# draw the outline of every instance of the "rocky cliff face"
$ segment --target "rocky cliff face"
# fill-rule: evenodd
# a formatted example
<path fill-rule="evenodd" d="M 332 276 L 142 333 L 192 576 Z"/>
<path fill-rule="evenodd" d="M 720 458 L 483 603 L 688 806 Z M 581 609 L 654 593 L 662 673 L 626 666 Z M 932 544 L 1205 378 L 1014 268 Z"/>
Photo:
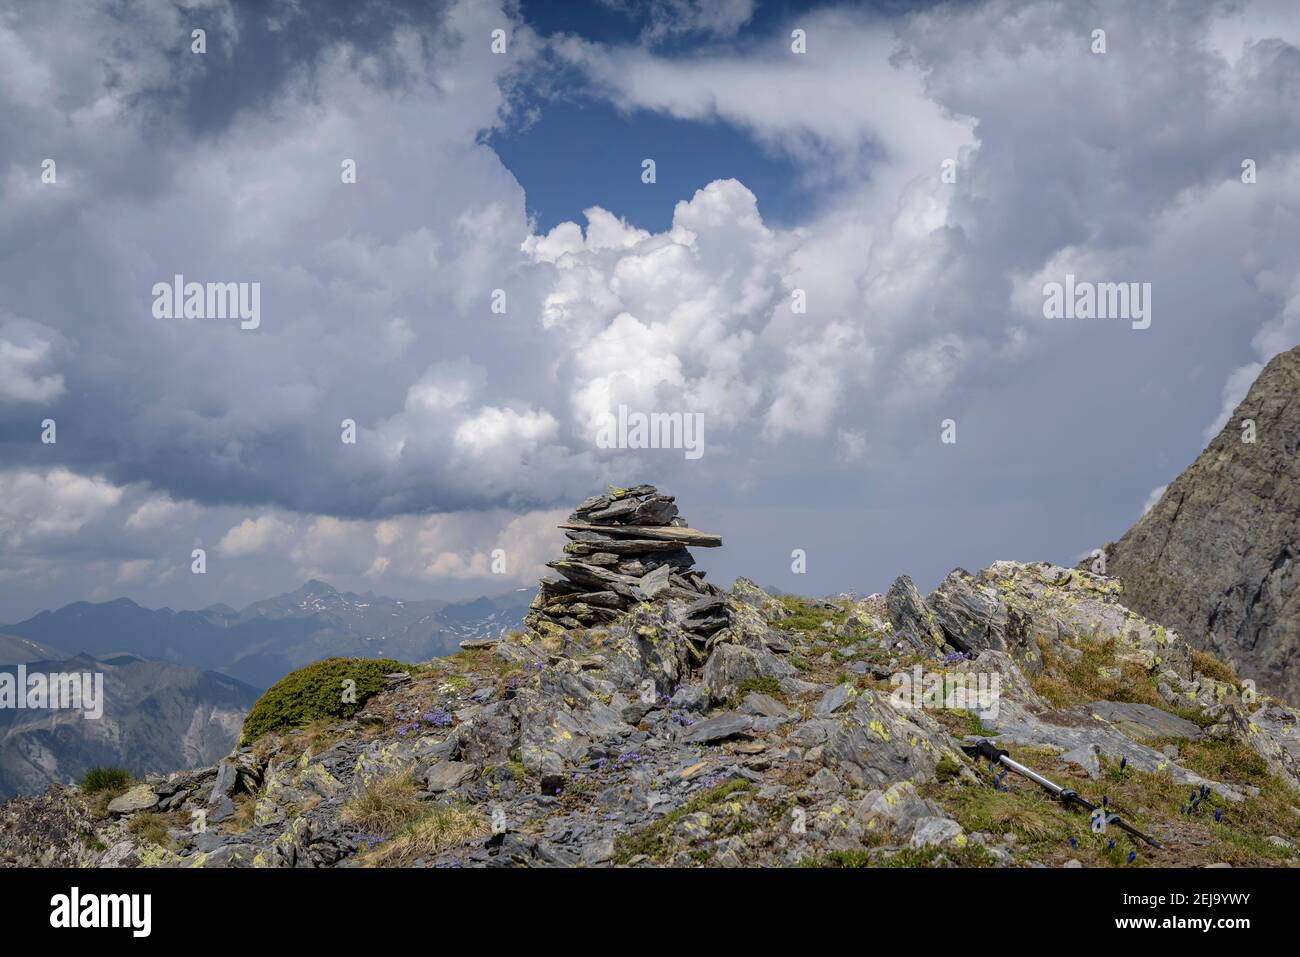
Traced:
<path fill-rule="evenodd" d="M 974 574 L 957 569 L 927 598 L 904 576 L 883 596 L 812 599 L 770 595 L 743 579 L 708 600 L 664 589 L 592 627 L 564 627 L 545 614 L 540 627 L 471 643 L 462 653 L 395 672 L 353 717 L 268 733 L 210 768 L 145 779 L 99 796 L 62 786 L 0 807 L 0 863 L 202 867 L 457 866 L 1115 866 L 1297 863 L 1300 859 L 1300 713 L 1265 697 L 1251 698 L 1228 668 L 1166 628 L 1124 607 L 1117 580 L 1041 563 L 999 562 Z M 1087 815 L 1052 800 L 1036 784 L 990 769 L 961 748 L 988 737 L 1025 764 L 1128 819 L 1164 844 L 1150 849 L 1117 832 L 1093 833 Z"/>
<path fill-rule="evenodd" d="M 1223 430 L 1187 470 L 1170 484 L 1157 504 L 1107 552 L 1107 572 L 1123 580 L 1125 603 L 1140 613 L 1177 629 L 1198 647 L 1210 650 L 1263 688 L 1293 703 L 1300 703 L 1300 456 L 1300 353 L 1300 346 L 1270 360 Z"/>

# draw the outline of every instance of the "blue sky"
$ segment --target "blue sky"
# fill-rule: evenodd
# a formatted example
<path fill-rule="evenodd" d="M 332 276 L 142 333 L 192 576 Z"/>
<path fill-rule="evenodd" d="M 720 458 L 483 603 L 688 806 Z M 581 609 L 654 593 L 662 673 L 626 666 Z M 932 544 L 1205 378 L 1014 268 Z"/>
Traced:
<path fill-rule="evenodd" d="M 536 217 L 538 230 L 548 231 L 563 221 L 581 221 L 583 211 L 594 204 L 614 212 L 635 226 L 658 232 L 670 227 L 675 203 L 716 179 L 735 177 L 756 193 L 764 220 L 787 226 L 796 225 L 819 199 L 815 190 L 801 184 L 799 171 L 788 159 L 771 155 L 742 131 L 721 123 L 677 120 L 640 110 L 625 116 L 610 105 L 596 102 L 564 101 L 546 104 L 539 119 L 523 130 L 508 130 L 486 140 L 524 188 L 530 214 Z M 652 157 L 656 164 L 656 183 L 641 182 L 642 160 Z M 595 138 L 599 147 L 575 152 L 573 143 Z"/>
<path fill-rule="evenodd" d="M 80 29 L 66 30 L 72 0 L 16 8 L 0 20 L 0 463 L 0 623 L 79 599 L 130 597 L 154 606 L 240 605 L 312 579 L 403 597 L 463 597 L 532 586 L 562 541 L 553 525 L 603 484 L 656 483 L 677 495 L 685 516 L 728 542 L 699 558 L 717 581 L 742 576 L 808 594 L 882 590 L 904 572 L 928 589 L 955 565 L 974 569 L 1000 558 L 1068 561 L 1122 534 L 1225 421 L 1264 361 L 1300 340 L 1300 34 L 1287 1 L 1181 2 L 1175 16 L 1152 5 L 1002 0 L 940 4 L 789 4 L 736 0 L 616 0 L 586 4 L 374 0 L 361 4 L 78 4 Z M 1089 281 L 1151 283 L 1152 325 L 1137 331 L 1125 320 L 1046 320 L 1042 290 L 1068 273 Z M 705 454 L 601 449 L 596 424 L 617 406 L 703 415 Z M 180 273 L 191 281 L 259 283 L 261 325 L 153 315 L 152 288 Z M 190 573 L 193 549 L 207 551 L 207 574 Z M 807 575 L 791 572 L 794 548 L 808 553 Z M 790 50 L 791 30 L 807 32 L 807 54 Z M 645 157 L 656 160 L 657 183 L 640 182 Z M 940 442 L 944 420 L 957 422 L 957 443 Z M 41 442 L 43 421 L 57 421 L 57 443 Z M 510 556 L 506 575 L 491 571 L 496 549 Z M 340 440 L 344 419 L 357 423 L 356 444 Z M 489 46 L 498 28 L 510 38 L 504 55 Z M 206 53 L 190 49 L 197 28 L 206 29 Z"/>

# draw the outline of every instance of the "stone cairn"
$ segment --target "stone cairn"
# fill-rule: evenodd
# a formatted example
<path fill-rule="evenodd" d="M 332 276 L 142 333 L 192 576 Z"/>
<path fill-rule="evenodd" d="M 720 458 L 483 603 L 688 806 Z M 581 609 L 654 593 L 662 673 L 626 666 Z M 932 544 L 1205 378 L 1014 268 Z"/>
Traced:
<path fill-rule="evenodd" d="M 679 515 L 674 497 L 661 494 L 654 486 L 641 485 L 630 488 L 608 488 L 605 494 L 585 499 L 561 527 L 570 541 L 563 547 L 564 557 L 547 564 L 561 576 L 543 578 L 524 624 L 538 632 L 594 627 L 614 621 L 638 603 L 660 598 L 678 598 L 691 602 L 689 618 L 717 619 L 716 628 L 725 623 L 721 591 L 704 580 L 704 572 L 694 569 L 694 559 L 686 546 L 717 547 L 723 544 L 719 536 L 692 529 Z M 700 620 L 705 629 L 714 622 Z"/>

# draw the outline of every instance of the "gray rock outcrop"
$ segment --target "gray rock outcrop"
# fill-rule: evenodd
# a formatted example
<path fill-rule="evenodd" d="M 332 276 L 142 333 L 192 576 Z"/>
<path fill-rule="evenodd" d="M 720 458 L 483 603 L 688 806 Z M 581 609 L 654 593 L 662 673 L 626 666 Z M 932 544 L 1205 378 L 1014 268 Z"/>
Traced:
<path fill-rule="evenodd" d="M 1233 664 L 1242 676 L 1294 704 L 1300 701 L 1300 431 L 1300 350 L 1299 346 L 1270 360 L 1226 425 L 1190 467 L 1169 485 L 1157 504 L 1117 542 L 1107 547 L 1107 573 L 1122 579 L 1124 603 L 1141 614 L 1178 630 L 1193 644 Z"/>

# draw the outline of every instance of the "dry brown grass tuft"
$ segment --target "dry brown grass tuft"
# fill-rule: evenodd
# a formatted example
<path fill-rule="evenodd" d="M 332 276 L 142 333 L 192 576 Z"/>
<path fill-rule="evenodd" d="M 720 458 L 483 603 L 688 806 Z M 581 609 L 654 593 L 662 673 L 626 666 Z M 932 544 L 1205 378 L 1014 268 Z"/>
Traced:
<path fill-rule="evenodd" d="M 404 866 L 422 858 L 462 844 L 473 839 L 484 838 L 490 833 L 490 828 L 478 810 L 466 805 L 441 805 L 430 808 L 404 825 L 394 836 L 360 858 L 358 862 L 367 867 Z"/>
<path fill-rule="evenodd" d="M 1194 670 L 1216 680 L 1230 684 L 1237 688 L 1241 688 L 1241 680 L 1230 665 L 1207 652 L 1195 648 L 1192 653 Z"/>
<path fill-rule="evenodd" d="M 172 842 L 168 834 L 168 829 L 173 823 L 172 819 L 166 814 L 155 812 L 144 812 L 133 815 L 130 819 L 128 825 L 129 832 L 145 841 L 165 847 L 171 847 Z"/>
<path fill-rule="evenodd" d="M 406 773 L 378 779 L 345 805 L 341 813 L 341 821 L 375 834 L 386 834 L 396 829 L 421 812 L 421 804 L 418 785 L 410 774 Z"/>

